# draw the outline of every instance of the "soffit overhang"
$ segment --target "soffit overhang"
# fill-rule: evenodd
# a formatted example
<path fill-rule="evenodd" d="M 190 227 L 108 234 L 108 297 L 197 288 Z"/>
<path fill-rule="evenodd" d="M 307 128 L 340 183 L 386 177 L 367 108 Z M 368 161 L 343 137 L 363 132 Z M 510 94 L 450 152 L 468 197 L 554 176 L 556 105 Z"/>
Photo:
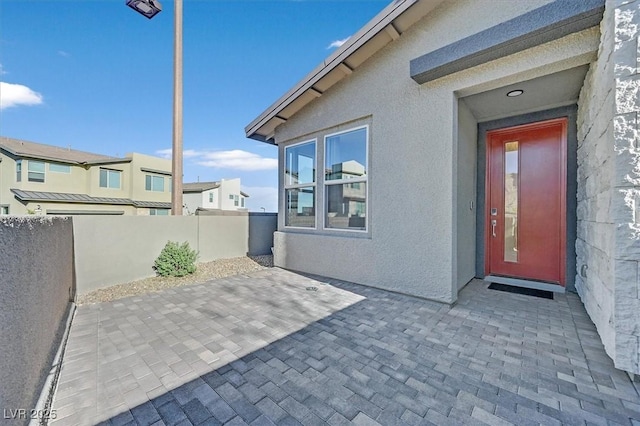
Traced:
<path fill-rule="evenodd" d="M 458 41 L 423 55 L 410 61 L 410 75 L 413 80 L 421 84 L 494 60 L 514 54 L 528 49 L 598 25 L 602 19 L 606 0 L 557 0 L 543 6 Z"/>

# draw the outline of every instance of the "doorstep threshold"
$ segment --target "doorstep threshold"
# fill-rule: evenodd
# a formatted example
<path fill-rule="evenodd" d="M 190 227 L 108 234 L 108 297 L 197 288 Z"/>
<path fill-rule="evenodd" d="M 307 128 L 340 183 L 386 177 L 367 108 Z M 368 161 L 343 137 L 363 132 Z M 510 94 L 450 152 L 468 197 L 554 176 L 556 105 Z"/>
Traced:
<path fill-rule="evenodd" d="M 484 281 L 501 284 L 509 285 L 519 287 L 534 289 L 559 293 L 565 293 L 565 287 L 557 284 L 547 283 L 538 281 L 509 277 L 490 275 L 483 277 Z"/>

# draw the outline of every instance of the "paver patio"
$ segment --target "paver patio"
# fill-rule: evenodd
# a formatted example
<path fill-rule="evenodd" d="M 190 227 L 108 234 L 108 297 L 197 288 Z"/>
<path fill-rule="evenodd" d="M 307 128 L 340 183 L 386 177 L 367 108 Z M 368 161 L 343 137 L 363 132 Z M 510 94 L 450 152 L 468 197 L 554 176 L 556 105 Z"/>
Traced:
<path fill-rule="evenodd" d="M 254 424 L 356 424 L 360 425 L 431 424 L 547 425 L 562 424 L 640 424 L 640 398 L 626 373 L 615 369 L 605 353 L 594 328 L 576 295 L 556 295 L 554 301 L 490 290 L 484 281 L 474 280 L 461 292 L 458 303 L 453 307 L 380 290 L 317 277 L 308 277 L 275 268 L 254 273 L 107 303 L 78 307 L 70 333 L 53 407 L 58 416 L 52 425 L 93 424 Z"/>

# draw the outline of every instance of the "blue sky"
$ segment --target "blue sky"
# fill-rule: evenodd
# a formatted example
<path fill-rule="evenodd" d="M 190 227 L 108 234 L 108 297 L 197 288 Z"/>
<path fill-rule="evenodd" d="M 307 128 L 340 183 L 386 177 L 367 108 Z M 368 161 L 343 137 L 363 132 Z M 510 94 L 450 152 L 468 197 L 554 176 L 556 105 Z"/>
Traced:
<path fill-rule="evenodd" d="M 170 151 L 172 128 L 173 31 L 173 1 L 162 0 L 163 11 L 150 21 L 127 7 L 124 0 L 0 0 L 0 135 L 116 156 L 131 152 L 161 156 Z M 244 127 L 329 55 L 338 43 L 353 34 L 388 4 L 387 0 L 296 1 L 246 0 L 184 0 L 184 181 L 189 182 L 241 177 L 244 190 L 251 195 L 248 205 L 251 210 L 275 211 L 277 207 L 277 153 L 275 147 L 244 138 Z"/>

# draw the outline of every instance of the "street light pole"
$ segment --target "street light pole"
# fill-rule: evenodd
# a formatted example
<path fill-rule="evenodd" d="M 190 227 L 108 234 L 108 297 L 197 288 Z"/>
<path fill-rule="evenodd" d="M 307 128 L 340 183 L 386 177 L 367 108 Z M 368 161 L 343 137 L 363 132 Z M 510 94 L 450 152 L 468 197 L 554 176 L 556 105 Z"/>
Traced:
<path fill-rule="evenodd" d="M 182 26 L 183 4 L 182 0 L 175 0 L 174 7 L 174 86 L 173 109 L 173 128 L 172 151 L 172 174 L 173 178 L 172 191 L 172 214 L 181 216 L 183 211 L 183 101 L 183 55 L 182 46 L 183 42 L 182 37 L 183 30 Z"/>
<path fill-rule="evenodd" d="M 182 51 L 183 33 L 182 19 L 183 11 L 183 0 L 174 0 L 174 81 L 173 106 L 172 162 L 172 190 L 171 205 L 172 215 L 182 215 L 183 211 L 183 55 Z M 140 14 L 150 19 L 159 13 L 162 9 L 160 2 L 157 0 L 126 0 L 126 4 Z"/>

